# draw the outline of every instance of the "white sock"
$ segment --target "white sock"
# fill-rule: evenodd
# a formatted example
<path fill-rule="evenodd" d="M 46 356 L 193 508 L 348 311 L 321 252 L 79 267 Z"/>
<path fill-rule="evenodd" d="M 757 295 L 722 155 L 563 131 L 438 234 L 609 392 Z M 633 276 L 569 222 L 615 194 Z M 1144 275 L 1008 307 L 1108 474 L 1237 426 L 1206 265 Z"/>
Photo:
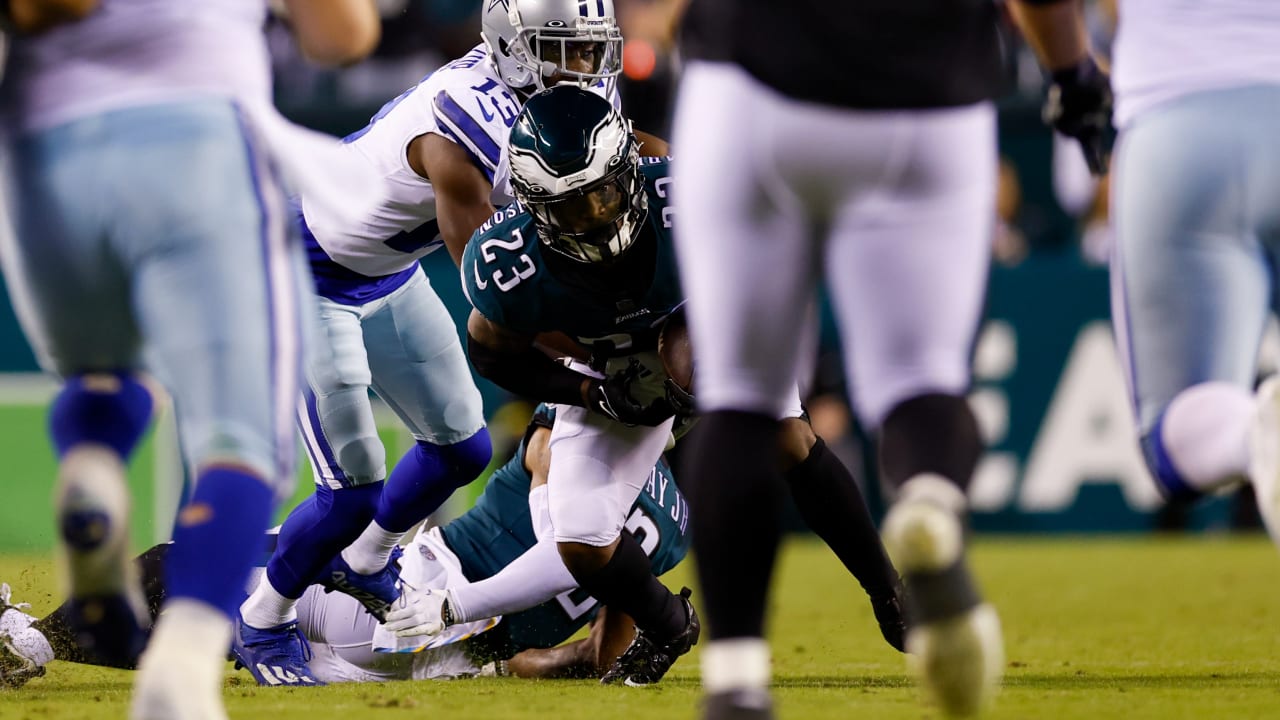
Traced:
<path fill-rule="evenodd" d="M 1245 478 L 1248 465 L 1248 431 L 1254 410 L 1253 395 L 1243 388 L 1227 382 L 1209 382 L 1193 386 L 1175 396 L 1164 413 L 1161 429 L 1161 441 L 1172 464 L 1184 481 L 1197 490 L 1210 491 Z"/>
<path fill-rule="evenodd" d="M 701 654 L 702 684 L 707 694 L 738 690 L 763 690 L 768 688 L 771 680 L 771 657 L 769 645 L 763 638 L 733 638 L 709 642 Z"/>
<path fill-rule="evenodd" d="M 404 533 L 390 531 L 383 528 L 374 520 L 353 543 L 341 552 L 341 556 L 355 572 L 368 575 L 380 571 L 388 564 L 391 552 L 398 544 Z"/>
<path fill-rule="evenodd" d="M 166 603 L 139 663 L 129 717 L 133 720 L 170 720 L 177 717 L 210 720 L 226 720 L 221 695 L 227 653 L 231 642 L 233 627 L 229 618 L 221 611 L 206 603 L 188 597 L 177 597 Z"/>
<path fill-rule="evenodd" d="M 46 637 L 37 629 L 29 627 L 9 634 L 11 643 L 20 655 L 30 660 L 39 666 L 43 666 L 54 660 L 54 651 Z"/>
<path fill-rule="evenodd" d="M 285 597 L 274 588 L 264 573 L 256 588 L 246 601 L 241 605 L 240 612 L 245 624 L 253 628 L 262 629 L 272 628 L 297 619 L 296 600 Z"/>

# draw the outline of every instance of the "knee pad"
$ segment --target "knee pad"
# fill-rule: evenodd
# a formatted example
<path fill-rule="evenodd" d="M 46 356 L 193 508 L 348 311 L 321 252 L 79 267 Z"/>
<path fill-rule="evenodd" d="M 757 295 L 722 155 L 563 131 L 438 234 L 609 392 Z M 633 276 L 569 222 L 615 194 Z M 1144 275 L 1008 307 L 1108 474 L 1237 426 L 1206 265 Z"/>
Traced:
<path fill-rule="evenodd" d="M 50 434 L 59 458 L 74 446 L 84 443 L 97 443 L 110 447 L 123 459 L 127 460 L 148 426 L 153 406 L 151 394 L 132 374 L 125 372 L 108 372 L 71 376 L 55 399 L 50 411 L 49 424 Z"/>
<path fill-rule="evenodd" d="M 340 445 L 335 444 L 335 458 L 343 473 L 351 485 L 362 485 L 377 482 L 385 479 L 386 469 L 386 450 L 379 437 L 373 435 L 369 436 L 359 436 L 347 439 Z"/>

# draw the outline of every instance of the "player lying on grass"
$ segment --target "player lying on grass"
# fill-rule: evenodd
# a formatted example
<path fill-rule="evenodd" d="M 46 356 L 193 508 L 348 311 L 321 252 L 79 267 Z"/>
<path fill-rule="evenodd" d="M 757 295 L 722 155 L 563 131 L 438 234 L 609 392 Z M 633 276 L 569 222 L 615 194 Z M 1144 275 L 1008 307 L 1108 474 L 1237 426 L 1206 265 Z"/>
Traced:
<path fill-rule="evenodd" d="M 564 591 L 550 601 L 503 618 L 489 630 L 487 621 L 458 629 L 450 637 L 465 639 L 412 653 L 375 652 L 374 646 L 391 647 L 396 642 L 354 598 L 340 593 L 325 593 L 319 585 L 309 586 L 298 607 L 304 654 L 311 653 L 312 684 L 458 677 L 478 674 L 488 663 L 522 677 L 600 677 L 634 638 L 633 621 L 621 613 L 609 612 L 577 588 L 567 570 L 559 568 Z M 546 492 L 547 445 L 554 412 L 540 405 L 515 456 L 492 476 L 473 508 L 446 526 L 418 534 L 404 550 L 402 578 L 416 588 L 469 586 L 492 576 L 549 532 Z M 44 674 L 44 666 L 52 660 L 104 664 L 80 651 L 68 626 L 66 605 L 38 620 L 11 604 L 7 585 L 0 592 L 0 687 L 16 687 Z M 682 560 L 689 546 L 687 505 L 664 461 L 652 467 L 647 483 L 629 512 L 626 528 L 649 556 L 655 573 L 664 573 Z M 169 545 L 158 545 L 137 558 L 146 586 L 149 607 L 154 616 L 165 595 L 161 570 Z M 278 677 L 276 668 L 258 668 L 270 684 L 298 684 L 296 679 Z M 589 622 L 591 626 L 589 637 L 557 647 Z"/>

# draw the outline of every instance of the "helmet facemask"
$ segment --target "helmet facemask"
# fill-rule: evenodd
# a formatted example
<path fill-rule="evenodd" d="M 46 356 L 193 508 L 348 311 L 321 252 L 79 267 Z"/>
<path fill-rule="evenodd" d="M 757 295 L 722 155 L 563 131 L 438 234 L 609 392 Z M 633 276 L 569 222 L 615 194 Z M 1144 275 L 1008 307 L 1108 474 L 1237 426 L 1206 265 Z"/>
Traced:
<path fill-rule="evenodd" d="M 617 166 L 595 182 L 555 195 L 548 194 L 543 188 L 512 181 L 517 197 L 533 217 L 541 239 L 550 248 L 575 261 L 582 263 L 611 264 L 631 248 L 640 233 L 647 210 L 647 202 L 635 147 L 632 143 L 627 154 L 614 157 L 609 164 Z"/>
<path fill-rule="evenodd" d="M 615 78 L 620 74 L 622 67 L 623 38 L 614 18 L 591 19 L 579 17 L 574 20 L 572 25 L 562 20 L 550 20 L 544 25 L 530 26 L 516 25 L 517 33 L 511 45 L 511 53 L 516 62 L 530 71 L 538 88 L 543 90 L 548 84 L 573 83 L 586 87 L 597 81 Z"/>

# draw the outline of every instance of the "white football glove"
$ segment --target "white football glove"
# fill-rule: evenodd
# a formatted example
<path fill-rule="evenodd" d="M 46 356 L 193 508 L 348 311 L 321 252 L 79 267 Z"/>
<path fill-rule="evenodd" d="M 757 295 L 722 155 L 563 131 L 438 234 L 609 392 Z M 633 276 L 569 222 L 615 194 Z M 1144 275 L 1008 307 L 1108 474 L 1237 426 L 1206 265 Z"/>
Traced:
<path fill-rule="evenodd" d="M 445 589 L 406 589 L 390 611 L 386 615 L 385 628 L 400 637 L 429 636 L 438 635 L 446 626 L 443 616 L 443 607 L 448 595 Z"/>

